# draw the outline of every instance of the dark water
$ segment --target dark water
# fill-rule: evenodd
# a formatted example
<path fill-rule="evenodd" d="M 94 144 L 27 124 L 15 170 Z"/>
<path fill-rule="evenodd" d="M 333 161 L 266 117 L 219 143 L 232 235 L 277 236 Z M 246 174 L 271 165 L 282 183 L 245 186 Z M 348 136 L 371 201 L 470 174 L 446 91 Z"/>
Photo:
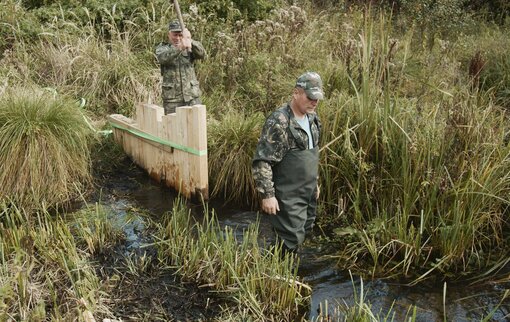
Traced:
<path fill-rule="evenodd" d="M 328 250 L 317 246 L 306 246 L 300 252 L 300 266 L 297 274 L 313 289 L 308 319 L 313 320 L 317 318 L 321 307 L 327 310 L 332 320 L 342 319 L 342 315 L 334 310 L 339 306 L 353 306 L 362 293 L 365 303 L 369 303 L 375 315 L 379 314 L 379 320 L 386 320 L 402 321 L 411 315 L 408 311 L 411 306 L 417 306 L 416 313 L 417 321 L 480 321 L 494 310 L 492 317 L 489 321 L 510 321 L 510 300 L 506 299 L 501 306 L 497 307 L 506 289 L 510 288 L 510 283 L 499 283 L 487 282 L 481 285 L 453 284 L 446 285 L 446 294 L 444 298 L 444 285 L 431 285 L 426 282 L 419 286 L 410 287 L 400 284 L 382 280 L 363 280 L 356 276 L 351 277 L 348 272 L 337 270 L 334 261 L 327 258 Z M 100 195 L 96 196 L 101 204 L 111 209 L 122 226 L 126 235 L 125 251 L 136 251 L 147 241 L 143 216 L 132 215 L 138 213 L 148 215 L 155 218 L 172 209 L 173 202 L 177 197 L 176 193 L 153 182 L 137 168 L 132 167 L 118 172 L 108 179 Z M 214 210 L 221 225 L 232 227 L 239 238 L 248 226 L 258 220 L 260 221 L 260 238 L 271 242 L 274 238 L 269 223 L 264 216 L 259 216 L 257 212 L 244 210 L 234 207 L 223 206 L 219 201 L 212 200 L 209 204 L 209 211 Z M 203 214 L 203 206 L 190 204 L 193 214 L 199 217 Z"/>

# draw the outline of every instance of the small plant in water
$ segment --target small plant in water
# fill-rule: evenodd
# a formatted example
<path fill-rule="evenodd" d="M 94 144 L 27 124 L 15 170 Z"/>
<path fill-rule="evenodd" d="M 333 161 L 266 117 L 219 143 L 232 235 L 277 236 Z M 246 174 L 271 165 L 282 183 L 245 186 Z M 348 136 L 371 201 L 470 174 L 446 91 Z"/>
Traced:
<path fill-rule="evenodd" d="M 49 320 L 56 321 L 75 320 L 79 317 L 96 315 L 109 316 L 109 310 L 104 304 L 105 293 L 101 289 L 101 283 L 91 262 L 88 261 L 88 254 L 79 249 L 72 234 L 69 225 L 59 217 L 54 218 L 46 211 L 41 211 L 36 214 L 29 214 L 12 206 L 8 207 L 4 204 L 0 207 L 0 321 L 7 321 L 11 320 L 20 321 L 42 321 Z"/>
<path fill-rule="evenodd" d="M 257 239 L 258 225 L 252 225 L 244 232 L 242 241 L 237 240 L 231 228 L 221 228 L 214 215 L 206 215 L 202 224 L 198 223 L 193 223 L 189 212 L 180 202 L 176 202 L 172 213 L 165 224 L 161 226 L 157 237 L 158 255 L 161 260 L 171 266 L 178 268 L 178 272 L 184 280 L 197 281 L 218 291 L 229 295 L 238 304 L 235 309 L 226 309 L 225 316 L 250 316 L 250 319 L 263 320 L 267 319 L 292 321 L 299 318 L 299 308 L 308 303 L 310 288 L 298 280 L 295 258 L 287 255 L 282 257 L 278 250 L 268 251 L 259 247 Z"/>
<path fill-rule="evenodd" d="M 72 231 L 79 244 L 83 244 L 89 254 L 95 254 L 102 253 L 106 250 L 117 244 L 121 241 L 125 239 L 124 233 L 119 225 L 115 226 L 113 221 L 104 207 L 98 204 L 92 207 L 88 206 L 73 215 L 71 221 Z"/>

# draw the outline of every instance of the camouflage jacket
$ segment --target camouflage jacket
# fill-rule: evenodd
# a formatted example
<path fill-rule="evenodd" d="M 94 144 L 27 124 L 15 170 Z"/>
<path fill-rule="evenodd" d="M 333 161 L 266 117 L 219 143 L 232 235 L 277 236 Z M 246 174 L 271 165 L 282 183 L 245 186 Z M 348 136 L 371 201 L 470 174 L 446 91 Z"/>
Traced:
<path fill-rule="evenodd" d="M 161 73 L 163 77 L 163 81 L 162 85 L 163 89 L 162 94 L 164 100 L 172 102 L 187 102 L 200 96 L 201 92 L 194 68 L 194 61 L 197 59 L 204 59 L 206 54 L 205 50 L 201 43 L 193 40 L 192 43 L 192 49 L 190 53 L 183 51 L 168 43 L 161 43 L 156 47 L 155 52 L 158 62 L 161 67 Z"/>
<path fill-rule="evenodd" d="M 261 194 L 262 198 L 269 198 L 275 196 L 272 167 L 281 161 L 289 150 L 300 149 L 302 150 L 308 148 L 308 136 L 306 132 L 297 122 L 291 109 L 288 103 L 269 115 L 264 125 L 253 160 L 252 167 L 252 172 L 257 191 Z M 307 114 L 310 124 L 310 129 L 312 136 L 314 148 L 319 145 L 321 122 L 316 114 Z"/>

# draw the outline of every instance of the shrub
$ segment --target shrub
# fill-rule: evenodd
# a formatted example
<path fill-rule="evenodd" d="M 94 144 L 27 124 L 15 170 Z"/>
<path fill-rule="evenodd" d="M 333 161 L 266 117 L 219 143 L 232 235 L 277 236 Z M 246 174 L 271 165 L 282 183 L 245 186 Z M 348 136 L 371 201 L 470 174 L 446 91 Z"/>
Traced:
<path fill-rule="evenodd" d="M 487 14 L 489 18 L 499 23 L 505 23 L 506 18 L 510 16 L 510 3 L 506 0 L 468 0 L 467 6 L 473 10 Z"/>
<path fill-rule="evenodd" d="M 9 0 L 0 2 L 0 57 L 5 50 L 13 47 L 18 40 L 34 38 L 42 31 L 40 24 L 34 14 L 29 12 L 21 5 L 19 1 Z"/>

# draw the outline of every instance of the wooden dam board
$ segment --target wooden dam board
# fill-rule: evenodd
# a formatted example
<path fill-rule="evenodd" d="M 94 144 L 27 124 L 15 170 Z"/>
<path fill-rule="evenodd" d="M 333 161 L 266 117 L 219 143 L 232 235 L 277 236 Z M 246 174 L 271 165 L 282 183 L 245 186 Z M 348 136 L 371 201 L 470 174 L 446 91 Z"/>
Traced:
<path fill-rule="evenodd" d="M 207 140 L 206 109 L 204 105 L 197 105 L 190 107 L 177 107 L 176 113 L 165 115 L 162 107 L 156 105 L 139 103 L 136 108 L 136 115 L 134 120 L 119 114 L 108 115 L 108 120 L 112 126 L 115 141 L 122 146 L 126 154 L 130 156 L 135 163 L 146 170 L 153 179 L 175 189 L 187 198 L 201 200 L 208 200 Z"/>

